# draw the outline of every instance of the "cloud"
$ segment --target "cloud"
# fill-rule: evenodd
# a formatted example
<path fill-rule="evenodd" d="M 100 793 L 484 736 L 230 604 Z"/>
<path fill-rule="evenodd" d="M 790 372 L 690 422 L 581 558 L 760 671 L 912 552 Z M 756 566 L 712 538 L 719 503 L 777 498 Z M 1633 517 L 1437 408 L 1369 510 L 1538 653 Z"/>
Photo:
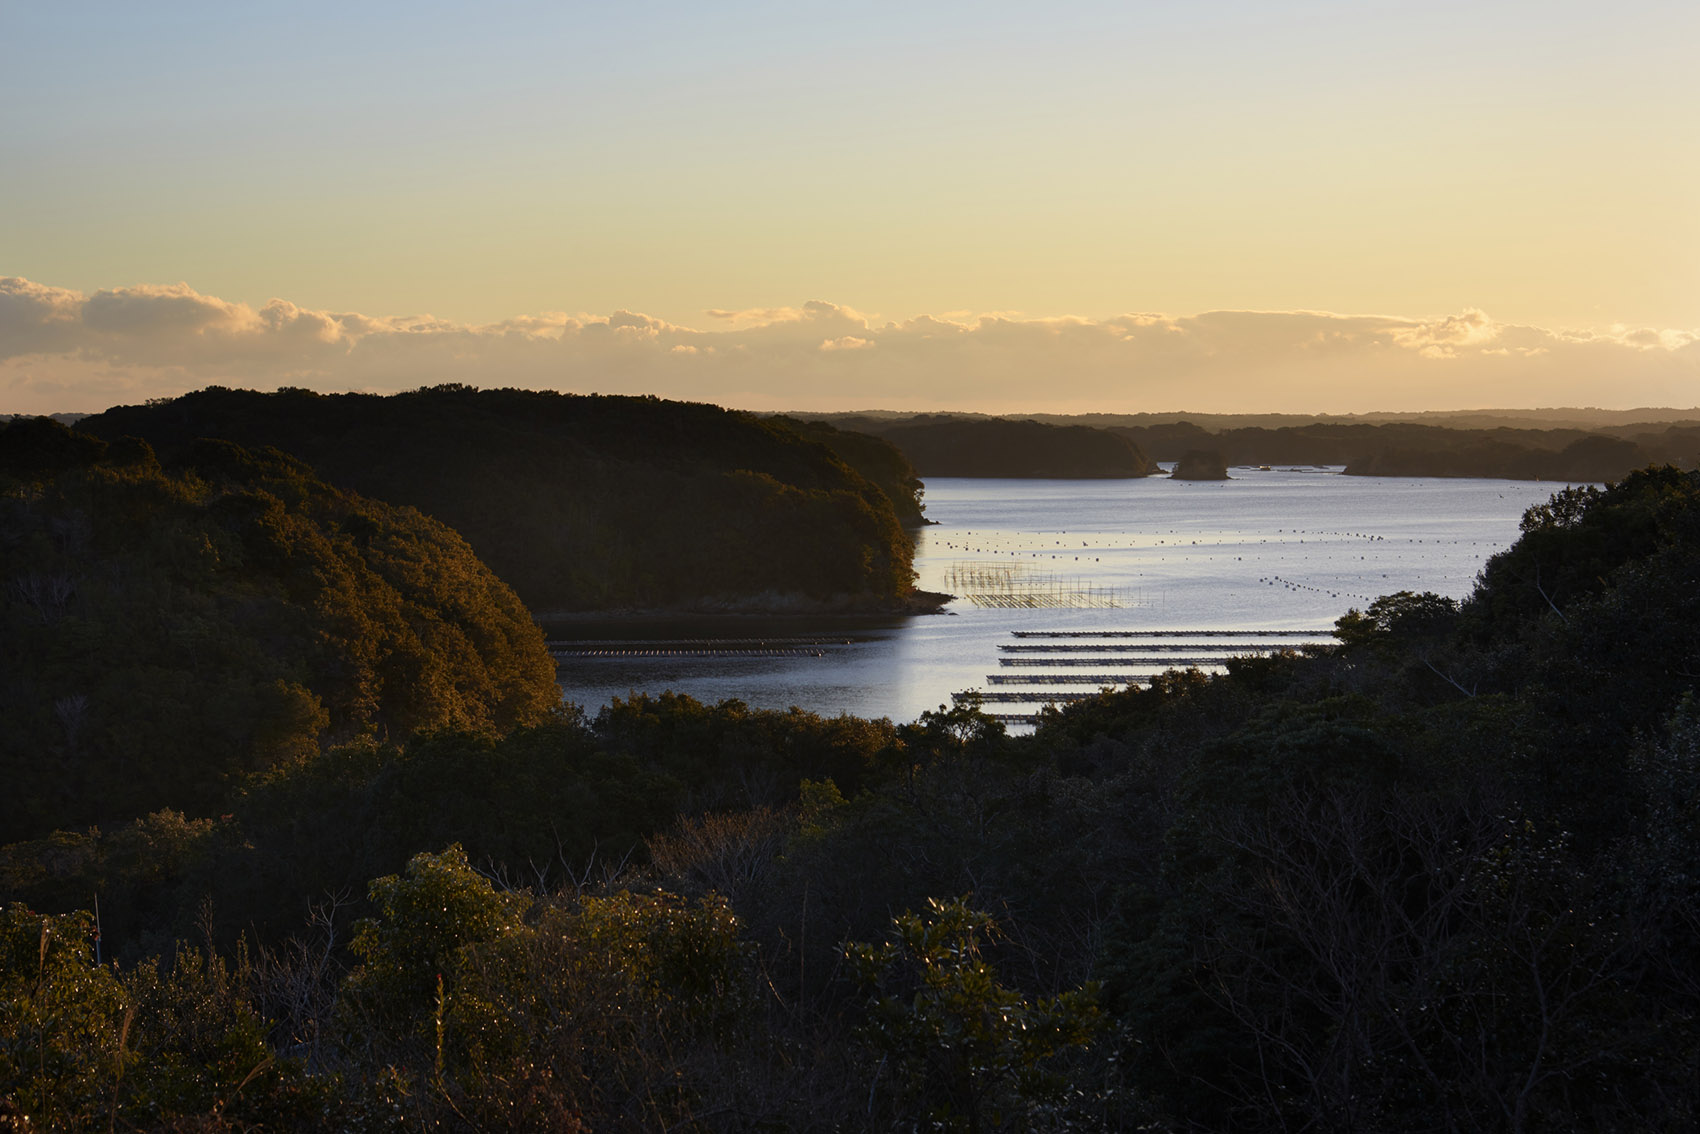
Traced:
<path fill-rule="evenodd" d="M 800 309 L 785 307 L 780 308 L 755 308 L 738 310 L 722 309 L 707 309 L 704 314 L 715 320 L 737 324 L 758 323 L 767 323 L 783 321 L 794 321 L 802 316 Z"/>
<path fill-rule="evenodd" d="M 392 391 L 443 382 L 643 393 L 770 409 L 970 409 L 994 412 L 1176 410 L 1313 412 L 1527 405 L 1693 405 L 1700 390 L 1700 331 L 1664 328 L 1552 329 L 1505 323 L 1474 309 L 1433 318 L 1298 311 L 1210 311 L 1189 315 L 1133 313 L 1106 319 L 955 312 L 884 322 L 848 306 L 813 299 L 797 307 L 710 311 L 708 329 L 680 326 L 641 312 L 528 314 L 489 324 L 467 324 L 426 314 L 395 316 L 314 310 L 277 298 L 258 308 L 199 293 L 186 284 L 124 286 L 87 294 L 15 278 L 0 278 L 0 412 L 94 411 L 114 402 L 169 395 L 210 383 Z"/>

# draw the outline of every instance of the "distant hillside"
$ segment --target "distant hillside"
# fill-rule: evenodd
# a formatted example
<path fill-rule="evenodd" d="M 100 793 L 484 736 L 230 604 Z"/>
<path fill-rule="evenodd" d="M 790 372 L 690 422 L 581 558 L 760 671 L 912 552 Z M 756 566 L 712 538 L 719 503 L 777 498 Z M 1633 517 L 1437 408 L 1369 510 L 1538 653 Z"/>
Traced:
<path fill-rule="evenodd" d="M 89 415 L 85 413 L 73 412 L 62 412 L 47 415 L 13 414 L 8 413 L 0 414 L 0 424 L 4 424 L 14 420 L 31 418 L 37 416 L 44 416 L 65 425 L 73 425 Z"/>
<path fill-rule="evenodd" d="M 506 729 L 542 720 L 560 700 L 541 634 L 517 598 L 451 530 L 411 509 L 370 500 L 330 487 L 291 457 L 208 440 L 186 445 L 163 468 L 147 445 L 130 439 L 110 445 L 46 419 L 20 419 L 0 428 L 0 714 L 7 723 L 0 738 L 0 841 L 172 807 L 206 814 L 243 773 L 308 759 L 326 746 L 364 738 L 401 740 L 419 730 L 448 726 Z"/>
<path fill-rule="evenodd" d="M 99 436 L 140 435 L 169 455 L 202 436 L 276 447 L 309 462 L 330 481 L 370 496 L 417 507 L 461 532 L 481 558 L 536 611 L 755 606 L 800 602 L 887 607 L 904 601 L 912 589 L 912 547 L 887 494 L 824 447 L 783 424 L 711 406 L 638 397 L 587 396 L 448 386 L 389 396 L 281 391 L 271 394 L 212 388 L 165 402 L 111 409 L 80 424 Z"/>
<path fill-rule="evenodd" d="M 1033 421 L 1057 427 L 1087 428 L 1124 437 L 1155 461 L 1174 462 L 1193 449 L 1219 450 L 1230 465 L 1265 464 L 1343 465 L 1351 476 L 1460 476 L 1567 481 L 1612 481 L 1648 464 L 1669 463 L 1691 468 L 1700 457 L 1700 410 L 1656 409 L 1613 411 L 1590 409 L 1537 409 L 1339 415 L 1150 413 L 1136 414 L 1031 415 Z M 913 422 L 983 427 L 1003 419 L 976 414 L 936 414 L 918 418 L 875 411 L 856 415 L 820 415 L 838 425 L 884 436 L 901 444 L 925 475 L 1028 475 L 1012 472 L 946 474 L 896 436 Z"/>
<path fill-rule="evenodd" d="M 1616 480 L 1635 469 L 1656 463 L 1691 465 L 1700 451 L 1700 427 L 1660 426 L 1632 427 L 1594 432 L 1560 429 L 1462 429 L 1402 423 L 1377 425 L 1317 423 L 1273 429 L 1250 427 L 1212 432 L 1190 422 L 1140 427 L 1111 427 L 1164 460 L 1176 460 L 1188 450 L 1204 448 L 1219 450 L 1230 465 L 1261 464 L 1344 465 L 1349 475 L 1384 476 L 1461 476 L 1582 482 Z"/>
<path fill-rule="evenodd" d="M 881 437 L 899 448 L 922 476 L 1102 478 L 1146 477 L 1157 470 L 1138 445 L 1112 432 L 1081 426 L 1049 425 L 1034 421 L 935 415 L 895 420 L 855 416 L 832 419 L 838 427 Z"/>
<path fill-rule="evenodd" d="M 1524 409 L 1440 410 L 1404 412 L 1381 411 L 1352 414 L 1267 413 L 1263 414 L 1199 413 L 1179 411 L 1152 413 L 1091 413 L 1075 415 L 1032 414 L 1027 416 L 1048 423 L 1130 428 L 1189 422 L 1213 432 L 1254 427 L 1272 429 L 1320 424 L 1343 425 L 1415 424 L 1457 429 L 1566 429 L 1588 431 L 1675 424 L 1700 425 L 1700 408 L 1649 407 L 1627 410 L 1606 410 L 1588 407 Z"/>

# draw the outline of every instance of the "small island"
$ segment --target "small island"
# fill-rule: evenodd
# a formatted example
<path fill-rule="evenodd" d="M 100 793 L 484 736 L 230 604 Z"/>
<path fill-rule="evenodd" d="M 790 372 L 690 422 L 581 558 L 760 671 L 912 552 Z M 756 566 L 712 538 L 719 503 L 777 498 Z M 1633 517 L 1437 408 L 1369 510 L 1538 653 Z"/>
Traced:
<path fill-rule="evenodd" d="M 1171 475 L 1172 479 L 1211 481 L 1230 480 L 1225 459 L 1218 450 L 1210 450 L 1192 449 L 1187 451 L 1177 463 Z"/>

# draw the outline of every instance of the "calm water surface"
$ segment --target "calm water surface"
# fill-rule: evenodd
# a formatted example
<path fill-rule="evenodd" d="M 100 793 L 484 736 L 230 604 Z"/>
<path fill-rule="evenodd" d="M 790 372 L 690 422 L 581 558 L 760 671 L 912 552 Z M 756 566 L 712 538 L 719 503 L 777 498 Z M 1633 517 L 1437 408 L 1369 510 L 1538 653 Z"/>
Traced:
<path fill-rule="evenodd" d="M 1318 469 L 1235 470 L 1228 482 L 1028 480 L 933 478 L 926 483 L 927 516 L 936 523 L 919 534 L 916 562 L 922 588 L 962 595 L 940 614 L 881 621 L 733 618 L 549 626 L 550 639 L 570 642 L 558 672 L 565 697 L 591 711 L 634 690 L 676 690 L 711 702 L 734 696 L 754 706 L 909 720 L 965 691 L 1094 689 L 1096 676 L 1147 674 L 1233 640 L 1179 635 L 1126 638 L 1128 632 L 1248 630 L 1245 643 L 1282 640 L 1272 631 L 1327 631 L 1344 611 L 1400 589 L 1466 596 L 1486 558 L 1515 541 L 1520 515 L 1561 486 L 1498 480 L 1358 478 Z M 990 710 L 1024 712 L 1017 706 L 987 704 Z"/>

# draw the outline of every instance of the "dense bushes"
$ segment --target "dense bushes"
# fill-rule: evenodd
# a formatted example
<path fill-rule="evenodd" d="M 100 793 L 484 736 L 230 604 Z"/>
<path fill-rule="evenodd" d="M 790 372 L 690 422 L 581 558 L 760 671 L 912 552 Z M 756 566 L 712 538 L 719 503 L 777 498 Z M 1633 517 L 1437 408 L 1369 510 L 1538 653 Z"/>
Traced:
<path fill-rule="evenodd" d="M 587 721 L 571 713 L 506 734 L 444 729 L 399 746 L 365 742 L 251 778 L 226 819 L 159 814 L 105 835 L 57 835 L 4 850 L 0 887 L 76 906 L 98 889 L 106 921 L 154 929 L 105 934 L 118 971 L 91 966 L 88 916 L 9 913 L 3 1009 L 19 1042 L 0 1049 L 0 1095 L 71 1128 L 143 1113 L 277 1129 L 395 1124 L 463 1129 L 1411 1130 L 1688 1129 L 1700 1110 L 1700 733 L 1693 689 L 1699 662 L 1700 475 L 1654 469 L 1530 511 L 1520 544 L 1491 562 L 1469 600 L 1394 594 L 1340 620 L 1337 647 L 1236 662 L 1221 678 L 1184 672 L 1047 713 L 1029 738 L 962 707 L 896 725 L 638 696 Z M 255 911 L 267 904 L 299 913 L 328 888 L 314 936 L 292 943 Z M 228 959 L 180 946 L 178 962 L 132 962 L 198 919 Z M 236 1073 L 252 1057 L 273 1059 L 245 1087 Z"/>

